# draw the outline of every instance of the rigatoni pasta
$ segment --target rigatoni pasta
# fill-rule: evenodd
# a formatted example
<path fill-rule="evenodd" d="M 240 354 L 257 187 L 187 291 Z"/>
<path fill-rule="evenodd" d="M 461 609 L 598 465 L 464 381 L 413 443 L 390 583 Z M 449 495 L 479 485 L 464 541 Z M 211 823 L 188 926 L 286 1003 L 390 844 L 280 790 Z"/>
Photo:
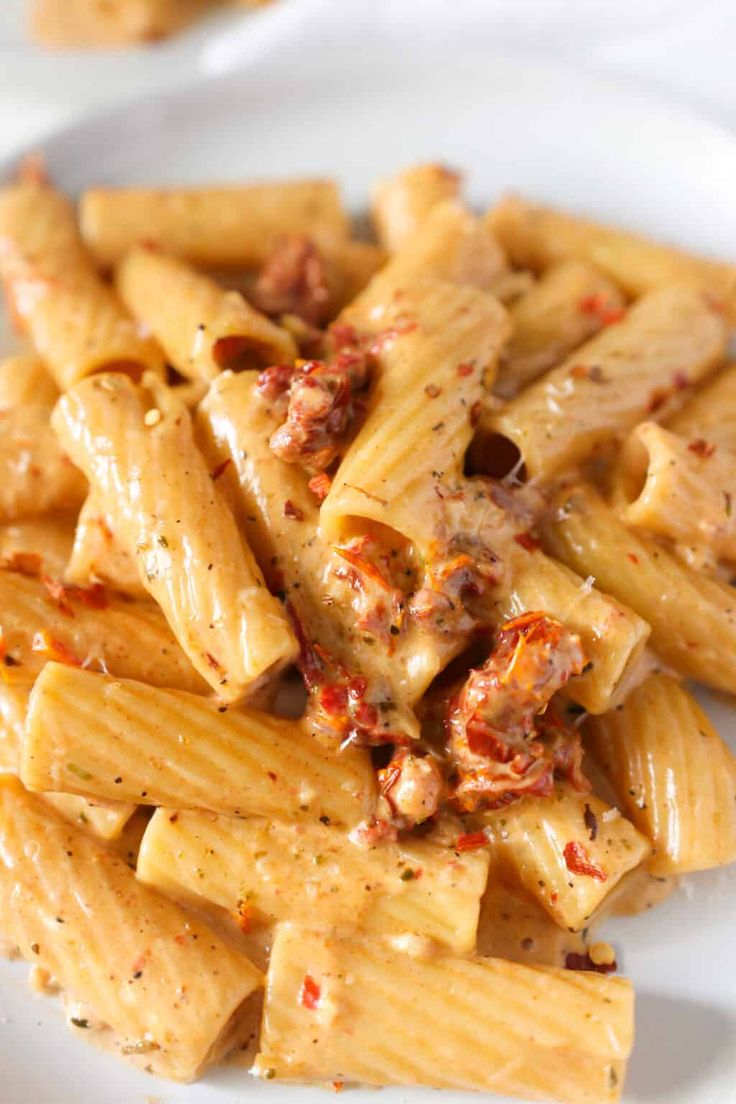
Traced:
<path fill-rule="evenodd" d="M 237 291 L 226 292 L 208 277 L 197 272 L 179 260 L 151 248 L 137 247 L 126 254 L 117 268 L 116 285 L 121 298 L 133 316 L 150 330 L 162 346 L 171 365 L 187 378 L 211 380 L 226 368 L 265 367 L 270 364 L 293 361 L 298 351 L 290 335 L 248 304 Z"/>
<path fill-rule="evenodd" d="M 165 691 L 131 680 L 117 679 L 51 662 L 35 682 L 26 729 L 20 776 L 34 790 L 76 793 L 94 799 L 197 808 L 235 816 L 261 813 L 290 818 L 326 820 L 352 827 L 372 811 L 375 791 L 368 756 L 358 748 L 337 757 L 324 750 L 305 725 L 252 710 L 230 710 L 202 697 L 174 691 Z M 147 734 L 149 755 L 139 754 Z"/>
<path fill-rule="evenodd" d="M 263 1028 L 256 1070 L 263 1077 L 328 1081 L 360 1080 L 375 1084 L 422 1085 L 518 1095 L 544 1100 L 566 1099 L 571 1104 L 616 1100 L 622 1069 L 632 1045 L 632 994 L 627 982 L 539 967 L 527 967 L 497 959 L 421 959 L 395 951 L 380 940 L 342 940 L 330 935 L 310 934 L 285 925 L 279 929 L 271 956 Z M 589 1014 L 582 1031 L 580 1014 L 585 1008 Z"/>
<path fill-rule="evenodd" d="M 139 877 L 161 891 L 190 900 L 206 900 L 224 909 L 251 927 L 289 920 L 319 930 L 334 928 L 397 937 L 409 932 L 460 954 L 474 951 L 480 899 L 488 876 L 489 852 L 483 849 L 457 855 L 444 841 L 434 842 L 430 838 L 384 845 L 370 849 L 356 848 L 344 829 L 330 825 L 269 820 L 259 817 L 239 819 L 161 808 L 154 815 L 144 835 L 137 868 Z"/>
<path fill-rule="evenodd" d="M 394 253 L 415 234 L 435 206 L 445 200 L 458 199 L 460 195 L 461 177 L 456 171 L 437 163 L 427 163 L 404 170 L 391 179 L 380 181 L 373 189 L 372 216 L 380 242 L 390 253 Z"/>
<path fill-rule="evenodd" d="M 143 1054 L 153 1070 L 177 1080 L 190 1081 L 218 1052 L 218 1047 L 236 1026 L 245 1001 L 260 986 L 260 971 L 198 920 L 140 883 L 124 861 L 60 818 L 42 799 L 27 794 L 16 779 L 0 777 L 0 891 L 3 895 L 3 929 L 24 957 L 46 969 L 73 999 L 90 1006 L 96 1016 L 115 1033 L 122 1053 Z M 181 985 L 187 985 L 189 1000 L 181 1000 Z M 127 999 L 119 997 L 123 986 Z"/>
<path fill-rule="evenodd" d="M 135 322 L 128 316 L 110 288 L 101 281 L 80 239 L 73 205 L 44 182 L 22 181 L 0 190 L 0 276 L 5 286 L 11 313 L 17 327 L 26 332 L 62 390 L 88 375 L 103 370 L 119 370 L 139 378 L 145 370 L 160 371 L 163 365 L 161 352 L 152 340 L 141 335 Z"/>
<path fill-rule="evenodd" d="M 654 674 L 634 690 L 620 708 L 589 723 L 590 747 L 614 785 L 619 801 L 626 814 L 651 841 L 654 849 L 648 868 L 656 875 L 670 875 L 720 866 L 736 860 L 736 760 L 693 697 L 669 675 Z"/>
<path fill-rule="evenodd" d="M 625 301 L 617 285 L 593 265 L 581 260 L 570 259 L 551 266 L 529 290 L 512 303 L 509 309 L 512 326 L 512 334 L 500 363 L 494 393 L 504 398 L 511 398 L 536 379 L 565 359 L 568 354 L 594 336 L 601 328 L 621 320 Z"/>
<path fill-rule="evenodd" d="M 733 509 L 733 496 L 736 483 L 736 450 L 719 447 L 702 437 L 687 440 L 652 422 L 642 422 L 634 429 L 625 443 L 620 460 L 624 500 L 619 506 L 619 513 L 623 521 L 635 530 L 667 538 L 674 542 L 706 548 L 717 558 L 732 562 L 736 557 L 736 522 Z"/>
<path fill-rule="evenodd" d="M 731 693 L 736 692 L 736 606 L 732 587 L 689 567 L 666 548 L 627 529 L 592 487 L 578 486 L 560 491 L 555 516 L 546 529 L 546 539 L 552 551 L 576 571 L 589 571 L 603 586 L 645 618 L 652 627 L 651 644 L 661 657 L 682 674 Z"/>
<path fill-rule="evenodd" d="M 99 1034 L 119 1053 L 164 1076 L 187 1081 L 245 1039 L 260 1078 L 472 1089 L 580 1104 L 620 1100 L 633 1030 L 631 985 L 615 976 L 620 950 L 592 933 L 612 913 L 634 914 L 664 901 L 679 875 L 736 861 L 735 759 L 677 675 L 736 694 L 735 542 L 730 511 L 736 444 L 734 366 L 725 366 L 736 270 L 514 200 L 479 220 L 464 203 L 460 176 L 433 162 L 400 173 L 376 190 L 372 214 L 381 244 L 357 238 L 330 178 L 195 188 L 90 188 L 76 212 L 29 161 L 0 198 L 0 263 L 12 315 L 31 343 L 0 366 L 0 660 L 0 937 L 58 981 L 76 1034 Z M 113 30 L 124 17 L 113 4 L 104 16 Z"/>
<path fill-rule="evenodd" d="M 610 326 L 520 395 L 488 421 L 488 427 L 515 443 L 531 478 L 547 478 L 580 462 L 599 446 L 614 440 L 636 423 L 660 411 L 662 417 L 674 402 L 682 401 L 684 390 L 704 380 L 719 364 L 725 355 L 728 332 L 723 320 L 699 291 L 677 285 L 654 290 L 637 302 L 616 325 Z"/>
<path fill-rule="evenodd" d="M 301 180 L 193 189 L 95 188 L 83 193 L 80 206 L 80 228 L 86 244 L 101 266 L 111 267 L 133 246 L 148 243 L 194 264 L 215 267 L 256 268 L 266 261 L 276 241 L 287 234 L 305 233 L 321 245 L 348 239 L 348 222 L 335 184 L 329 180 Z"/>
<path fill-rule="evenodd" d="M 257 564 L 234 522 L 194 441 L 189 414 L 170 394 L 162 396 L 168 407 L 162 410 L 154 394 L 120 375 L 98 377 L 65 396 L 55 411 L 54 425 L 76 462 L 82 467 L 113 522 L 117 536 L 135 557 L 143 585 L 160 604 L 180 644 L 202 677 L 227 701 L 237 701 L 271 669 L 278 670 L 295 656 L 296 644 L 289 625 L 275 598 L 267 590 Z"/>
<path fill-rule="evenodd" d="M 571 257 L 589 261 L 599 266 L 634 298 L 657 288 L 677 283 L 687 283 L 708 293 L 732 318 L 736 304 L 736 269 L 734 265 L 705 259 L 645 237 L 509 195 L 488 211 L 488 222 L 515 264 L 545 271 L 552 263 Z"/>

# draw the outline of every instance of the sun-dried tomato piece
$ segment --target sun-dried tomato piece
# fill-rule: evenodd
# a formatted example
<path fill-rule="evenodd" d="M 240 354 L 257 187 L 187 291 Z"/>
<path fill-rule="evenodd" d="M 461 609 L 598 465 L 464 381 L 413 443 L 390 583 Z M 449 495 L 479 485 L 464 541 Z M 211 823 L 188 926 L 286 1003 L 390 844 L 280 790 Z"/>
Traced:
<path fill-rule="evenodd" d="M 330 293 L 325 262 L 318 247 L 312 239 L 303 234 L 291 234 L 283 237 L 276 242 L 260 273 L 251 297 L 255 305 L 265 313 L 275 317 L 286 314 L 295 315 L 311 326 L 322 326 L 328 320 L 330 309 Z"/>
<path fill-rule="evenodd" d="M 565 629 L 561 623 L 540 612 L 529 612 L 505 624 L 499 631 L 494 648 L 485 664 L 471 673 L 461 690 L 450 704 L 447 721 L 450 740 L 450 751 L 458 773 L 454 796 L 456 803 L 467 812 L 491 804 L 506 796 L 525 793 L 548 794 L 552 789 L 561 731 L 555 732 L 555 740 L 546 743 L 536 725 L 537 715 L 544 712 L 552 696 L 584 667 L 585 659 L 579 637 Z"/>

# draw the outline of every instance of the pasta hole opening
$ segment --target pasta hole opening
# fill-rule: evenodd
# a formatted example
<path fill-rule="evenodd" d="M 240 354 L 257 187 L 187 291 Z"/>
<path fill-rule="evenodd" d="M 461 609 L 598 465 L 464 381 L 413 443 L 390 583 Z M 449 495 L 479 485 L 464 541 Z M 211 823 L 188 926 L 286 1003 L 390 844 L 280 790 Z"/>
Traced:
<path fill-rule="evenodd" d="M 274 689 L 271 704 L 271 709 L 277 716 L 292 720 L 300 720 L 306 712 L 308 696 L 303 679 L 299 671 L 294 665 L 283 671 Z"/>
<path fill-rule="evenodd" d="M 96 369 L 96 373 L 118 373 L 126 375 L 136 383 L 140 383 L 147 367 L 138 362 L 125 360 L 113 360 L 98 365 Z"/>
<path fill-rule="evenodd" d="M 464 459 L 464 473 L 468 476 L 479 475 L 502 479 L 513 475 L 514 479 L 520 482 L 526 482 L 526 469 L 519 449 L 514 442 L 501 434 L 490 432 L 480 428 L 471 442 Z"/>
<path fill-rule="evenodd" d="M 255 369 L 259 370 L 268 367 L 275 359 L 274 351 L 271 346 L 245 335 L 230 335 L 217 339 L 214 343 L 212 349 L 213 359 L 220 369 L 238 372 Z"/>
<path fill-rule="evenodd" d="M 643 439 L 637 434 L 631 434 L 622 448 L 617 468 L 614 477 L 614 498 L 618 498 L 622 506 L 631 506 L 639 499 L 643 492 L 648 479 L 650 460 L 650 453 Z"/>

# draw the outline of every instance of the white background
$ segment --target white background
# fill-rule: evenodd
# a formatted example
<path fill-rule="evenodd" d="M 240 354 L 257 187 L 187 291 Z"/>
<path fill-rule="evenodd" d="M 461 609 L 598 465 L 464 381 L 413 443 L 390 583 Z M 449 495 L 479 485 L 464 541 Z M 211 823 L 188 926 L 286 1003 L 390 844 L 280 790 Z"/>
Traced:
<path fill-rule="evenodd" d="M 0 157 L 57 125 L 87 110 L 146 90 L 188 80 L 196 70 L 221 70 L 275 47 L 294 22 L 311 17 L 313 7 L 333 7 L 335 20 L 377 19 L 405 29 L 408 49 L 436 19 L 447 23 L 448 0 L 285 0 L 255 14 L 223 13 L 212 17 L 174 41 L 145 48 L 103 53 L 45 51 L 30 43 L 24 29 L 24 13 L 31 0 L 0 0 Z M 460 49 L 478 18 L 491 27 L 496 48 L 569 63 L 598 73 L 625 77 L 632 85 L 657 91 L 697 109 L 736 129 L 736 7 L 731 0 L 575 0 L 452 0 L 452 45 Z"/>

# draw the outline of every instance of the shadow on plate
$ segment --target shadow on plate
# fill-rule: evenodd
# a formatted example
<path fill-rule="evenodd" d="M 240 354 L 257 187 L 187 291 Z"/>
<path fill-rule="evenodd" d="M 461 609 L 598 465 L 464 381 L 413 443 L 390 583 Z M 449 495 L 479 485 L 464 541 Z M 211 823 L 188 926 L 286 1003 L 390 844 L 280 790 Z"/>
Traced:
<path fill-rule="evenodd" d="M 637 993 L 636 1010 L 636 1043 L 630 1064 L 626 1085 L 634 1100 L 654 1104 L 671 1104 L 685 1089 L 705 1085 L 711 1072 L 725 1055 L 733 1052 L 736 1039 L 736 1014 L 696 1002 L 654 994 Z M 694 1094 L 685 1099 L 699 1099 Z"/>

